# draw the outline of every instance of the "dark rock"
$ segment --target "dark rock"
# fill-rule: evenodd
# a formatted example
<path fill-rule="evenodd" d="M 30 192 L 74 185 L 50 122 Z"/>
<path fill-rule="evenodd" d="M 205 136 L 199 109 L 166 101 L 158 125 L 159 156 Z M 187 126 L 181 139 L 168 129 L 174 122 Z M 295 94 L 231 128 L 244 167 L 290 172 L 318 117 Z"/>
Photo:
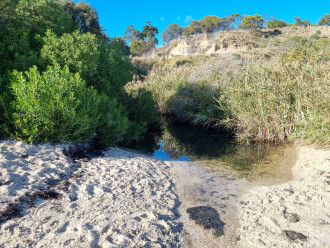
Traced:
<path fill-rule="evenodd" d="M 29 157 L 29 155 L 28 154 L 24 154 L 20 156 L 22 157 L 21 158 L 25 159 Z"/>
<path fill-rule="evenodd" d="M 197 224 L 202 226 L 206 229 L 211 229 L 215 230 L 215 236 L 219 236 L 224 234 L 224 227 L 225 223 L 221 220 L 218 212 L 213 208 L 209 206 L 197 206 L 199 207 L 195 207 L 189 208 L 187 210 L 188 215 L 189 214 L 190 219 L 195 221 L 196 223 Z"/>

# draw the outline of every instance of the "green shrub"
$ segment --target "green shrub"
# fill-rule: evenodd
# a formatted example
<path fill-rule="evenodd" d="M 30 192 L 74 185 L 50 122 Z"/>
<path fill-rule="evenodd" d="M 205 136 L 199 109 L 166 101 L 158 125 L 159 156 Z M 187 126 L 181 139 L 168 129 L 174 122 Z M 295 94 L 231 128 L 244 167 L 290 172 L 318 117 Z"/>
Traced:
<path fill-rule="evenodd" d="M 13 113 L 12 98 L 10 94 L 7 93 L 9 92 L 6 92 L 1 95 L 0 93 L 0 137 L 9 137 L 12 133 L 13 128 L 13 124 L 12 117 Z"/>
<path fill-rule="evenodd" d="M 287 24 L 284 20 L 279 20 L 273 19 L 267 22 L 268 29 L 269 28 L 279 28 L 288 26 L 288 22 Z"/>
<path fill-rule="evenodd" d="M 241 55 L 239 54 L 234 54 L 234 56 L 236 60 L 240 60 L 241 59 Z"/>
<path fill-rule="evenodd" d="M 95 134 L 100 116 L 99 109 L 100 99 L 96 90 L 86 87 L 85 83 L 78 74 L 74 74 L 70 73 L 68 67 L 61 68 L 57 65 L 48 68 L 44 73 L 39 73 L 36 66 L 32 68 L 24 74 L 15 70 L 11 81 L 11 85 L 15 99 L 14 103 L 15 111 L 13 117 L 16 129 L 16 136 L 24 140 L 31 142 L 62 142 L 73 141 L 80 142 L 90 140 Z"/>
<path fill-rule="evenodd" d="M 118 98 L 119 101 L 122 96 L 124 86 L 130 81 L 132 80 L 133 76 L 134 69 L 130 59 L 127 54 L 127 48 L 124 42 L 119 38 L 115 38 L 107 42 L 101 43 L 99 46 L 100 55 L 98 72 L 97 76 L 92 79 L 91 83 L 95 88 L 111 97 Z"/>
<path fill-rule="evenodd" d="M 161 117 L 160 113 L 157 108 L 156 102 L 154 100 L 151 92 L 141 88 L 136 91 L 131 92 L 130 94 L 126 95 L 124 103 L 128 112 L 129 126 L 128 132 L 126 135 L 125 142 L 138 141 L 142 139 L 144 134 L 146 133 L 148 129 L 154 129 L 160 127 L 160 121 Z"/>
<path fill-rule="evenodd" d="M 60 37 L 57 37 L 56 34 L 49 30 L 48 29 L 43 40 L 44 44 L 41 50 L 41 57 L 45 60 L 47 64 L 51 65 L 58 64 L 62 67 L 67 66 L 72 73 L 79 73 L 84 80 L 88 80 L 92 78 L 96 75 L 98 71 L 100 51 L 99 53 L 98 49 L 98 44 L 97 39 L 94 34 L 89 33 L 83 34 L 78 31 L 72 33 L 68 33 L 64 34 Z"/>
<path fill-rule="evenodd" d="M 97 133 L 100 140 L 104 145 L 114 145 L 124 140 L 126 136 L 129 131 L 129 127 L 130 123 L 127 116 L 127 110 L 114 99 L 111 100 L 109 97 L 102 93 L 102 98 L 101 105 L 99 111 L 100 115 L 99 126 L 97 130 Z"/>
<path fill-rule="evenodd" d="M 313 39 L 317 39 L 315 40 L 319 39 L 320 35 L 321 35 L 321 31 L 319 30 L 318 30 L 310 37 Z"/>

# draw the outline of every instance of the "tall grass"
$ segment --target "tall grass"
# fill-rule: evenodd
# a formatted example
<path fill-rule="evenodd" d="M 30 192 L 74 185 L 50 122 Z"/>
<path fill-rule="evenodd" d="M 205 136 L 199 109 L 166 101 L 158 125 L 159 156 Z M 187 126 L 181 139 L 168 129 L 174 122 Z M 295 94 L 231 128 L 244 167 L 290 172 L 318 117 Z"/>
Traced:
<path fill-rule="evenodd" d="M 247 56 L 237 59 L 234 54 L 230 55 L 175 58 L 156 64 L 145 80 L 133 82 L 126 86 L 128 91 L 140 88 L 145 88 L 151 91 L 162 113 L 174 116 L 177 120 L 211 126 L 216 126 L 220 125 L 228 128 L 235 132 L 240 140 L 275 142 L 285 142 L 295 140 L 323 145 L 330 145 L 330 39 L 311 40 L 301 37 L 291 37 L 279 45 L 272 58 L 266 58 Z"/>
<path fill-rule="evenodd" d="M 137 80 L 132 82 L 126 86 L 127 91 L 131 92 L 140 88 L 144 88 L 152 92 L 154 98 L 160 110 L 163 115 L 171 115 L 176 119 L 183 122 L 190 122 L 196 124 L 215 124 L 222 116 L 222 110 L 216 106 L 220 88 L 219 79 L 220 72 L 228 71 L 229 68 L 235 68 L 235 72 L 232 72 L 233 76 L 240 67 L 241 61 L 236 60 L 232 54 L 230 57 L 219 60 L 218 57 L 208 57 L 204 56 L 196 57 L 180 57 L 171 59 L 165 62 L 161 62 L 155 65 L 144 80 Z"/>
<path fill-rule="evenodd" d="M 241 139 L 246 139 L 281 142 L 296 139 L 318 144 L 330 144 L 330 64 L 329 60 L 330 52 L 330 39 L 307 44 L 303 43 L 302 47 L 297 46 L 278 57 L 266 62 L 253 64 L 248 66 L 245 73 L 224 84 L 223 90 L 219 99 L 219 107 L 225 111 L 230 122 L 222 123 L 234 129 Z"/>

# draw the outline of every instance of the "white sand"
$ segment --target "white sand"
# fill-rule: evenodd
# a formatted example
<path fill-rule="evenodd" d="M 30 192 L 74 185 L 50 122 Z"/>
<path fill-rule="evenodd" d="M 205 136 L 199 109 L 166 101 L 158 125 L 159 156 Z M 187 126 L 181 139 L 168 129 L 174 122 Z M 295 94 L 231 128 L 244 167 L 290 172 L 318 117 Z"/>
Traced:
<path fill-rule="evenodd" d="M 242 196 L 240 204 L 240 227 L 238 231 L 240 235 L 239 247 L 314 247 L 321 248 L 330 247 L 330 154 L 329 150 L 318 150 L 306 147 L 300 147 L 298 153 L 298 159 L 293 169 L 294 179 L 290 182 L 278 185 L 266 187 L 258 187 L 254 188 Z M 304 235 L 299 237 L 290 231 Z"/>
<path fill-rule="evenodd" d="M 182 211 L 199 199 L 193 187 L 180 193 L 182 199 L 179 199 L 171 170 L 172 164 L 147 158 L 141 155 L 113 148 L 105 152 L 104 157 L 93 158 L 89 161 L 75 163 L 61 151 L 68 146 L 59 145 L 55 146 L 47 145 L 34 146 L 11 140 L 0 140 L 0 248 L 24 247 L 180 247 L 190 244 L 182 238 L 187 230 L 191 230 L 191 240 L 202 242 L 199 247 L 216 247 L 217 242 L 226 246 L 231 243 L 234 248 L 236 231 L 228 227 L 235 227 L 235 218 L 226 220 L 225 235 L 229 235 L 229 242 L 223 242 L 218 238 L 204 243 L 202 236 L 213 238 L 194 225 Z M 301 147 L 298 152 L 298 159 L 293 169 L 294 180 L 283 184 L 264 187 L 256 186 L 240 197 L 239 212 L 238 247 L 330 247 L 330 151 Z M 185 178 L 193 184 L 202 179 L 197 174 L 195 179 Z M 208 205 L 217 206 L 223 202 L 215 202 L 204 202 Z M 223 192 L 220 188 L 212 187 L 211 191 Z M 236 212 L 235 204 L 229 208 Z M 183 216 L 179 217 L 179 208 Z M 297 239 L 291 241 L 289 237 Z M 222 212 L 218 209 L 221 217 Z"/>
<path fill-rule="evenodd" d="M 0 141 L 0 210 L 3 214 L 11 203 L 18 203 L 22 216 L 4 221 L 0 226 L 0 247 L 127 247 L 180 247 L 181 239 L 180 232 L 182 228 L 177 211 L 179 203 L 169 166 L 160 161 L 153 160 L 115 148 L 106 151 L 104 157 L 94 158 L 88 162 L 74 163 L 62 153 L 63 146 L 57 146 L 53 147 L 49 145 L 33 146 L 20 142 L 8 141 Z M 60 199 L 31 198 L 31 196 L 48 188 L 63 195 Z M 32 199 L 34 206 L 28 206 L 28 199 Z M 29 155 L 25 159 L 21 155 Z"/>

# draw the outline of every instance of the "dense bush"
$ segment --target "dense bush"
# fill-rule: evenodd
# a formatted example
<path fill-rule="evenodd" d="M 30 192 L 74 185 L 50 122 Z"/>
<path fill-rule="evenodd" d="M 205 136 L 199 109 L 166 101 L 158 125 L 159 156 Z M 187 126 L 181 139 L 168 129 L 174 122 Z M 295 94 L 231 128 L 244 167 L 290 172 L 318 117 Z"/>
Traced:
<path fill-rule="evenodd" d="M 45 63 L 50 65 L 57 64 L 64 66 L 68 66 L 69 70 L 74 73 L 79 73 L 83 79 L 88 80 L 92 78 L 97 74 L 98 70 L 98 66 L 100 53 L 98 50 L 98 44 L 97 39 L 94 34 L 89 33 L 83 34 L 78 31 L 72 33 L 68 33 L 64 34 L 60 37 L 57 37 L 56 34 L 49 30 L 45 33 L 45 37 L 43 39 L 43 46 L 41 50 L 41 58 L 44 59 Z"/>
<path fill-rule="evenodd" d="M 100 107 L 98 111 L 100 115 L 99 125 L 97 130 L 98 138 L 104 145 L 114 145 L 125 140 L 126 136 L 129 131 L 129 127 L 130 123 L 127 116 L 127 110 L 119 103 L 118 103 L 116 99 L 111 99 L 103 93 L 102 95 L 102 99 Z M 141 135 L 141 133 L 138 134 Z"/>
<path fill-rule="evenodd" d="M 322 26 L 320 25 L 330 26 L 330 14 L 326 14 L 321 18 L 320 19 L 318 22 L 318 25 Z"/>
<path fill-rule="evenodd" d="M 123 40 L 119 38 L 110 39 L 102 32 L 98 21 L 97 12 L 88 4 L 81 2 L 77 4 L 70 0 L 61 1 L 57 0 L 38 0 L 34 1 L 20 0 L 5 0 L 0 2 L 0 20 L 1 26 L 0 33 L 2 37 L 0 44 L 0 136 L 11 136 L 33 142 L 66 142 L 70 141 L 79 142 L 85 142 L 95 137 L 107 145 L 113 145 L 123 141 L 127 142 L 139 140 L 150 127 L 155 126 L 159 117 L 155 108 L 155 104 L 150 93 L 141 91 L 134 95 L 127 94 L 123 89 L 125 84 L 132 80 L 134 69 L 129 57 L 129 49 Z M 153 30 L 151 25 L 146 25 L 142 33 L 146 40 L 153 40 L 152 33 L 157 30 Z M 14 69 L 13 76 L 9 77 Z"/>
<path fill-rule="evenodd" d="M 57 65 L 50 67 L 44 73 L 39 73 L 36 67 L 32 68 L 24 74 L 22 72 L 14 71 L 11 85 L 15 99 L 14 103 L 15 111 L 13 116 L 16 128 L 16 136 L 32 142 L 50 141 L 48 142 L 67 141 L 89 141 L 96 133 L 96 129 L 98 125 L 100 99 L 96 90 L 86 87 L 85 83 L 78 74 L 74 74 L 70 73 L 68 67 L 61 68 Z"/>
<path fill-rule="evenodd" d="M 256 14 L 252 16 L 252 15 L 243 16 L 239 19 L 241 19 L 241 22 L 238 27 L 240 29 L 248 30 L 261 29 L 263 28 L 264 21 L 262 17 L 260 15 Z"/>
<path fill-rule="evenodd" d="M 47 29 L 52 29 L 54 33 L 61 35 L 61 34 L 74 31 L 74 24 L 72 23 L 70 15 L 63 10 L 60 5 L 51 0 L 38 0 L 34 1 L 22 0 L 3 0 L 0 4 L 1 28 L 0 33 L 1 37 L 0 46 L 1 51 L 0 56 L 0 76 L 5 81 L 7 81 L 9 73 L 14 69 L 24 71 L 33 65 L 37 65 L 41 62 L 38 61 L 38 55 L 42 45 L 40 37 L 45 33 Z"/>
<path fill-rule="evenodd" d="M 138 89 L 137 91 L 133 91 L 130 95 L 126 95 L 124 103 L 128 111 L 128 117 L 130 121 L 129 126 L 128 132 L 127 132 L 125 141 L 128 142 L 141 140 L 148 129 L 154 129 L 160 127 L 160 117 L 161 119 L 160 112 L 156 109 L 156 104 L 150 91 L 148 91 L 145 89 Z"/>
<path fill-rule="evenodd" d="M 279 28 L 288 26 L 289 24 L 287 23 L 283 20 L 271 19 L 273 20 L 268 21 L 267 24 L 268 28 Z"/>

